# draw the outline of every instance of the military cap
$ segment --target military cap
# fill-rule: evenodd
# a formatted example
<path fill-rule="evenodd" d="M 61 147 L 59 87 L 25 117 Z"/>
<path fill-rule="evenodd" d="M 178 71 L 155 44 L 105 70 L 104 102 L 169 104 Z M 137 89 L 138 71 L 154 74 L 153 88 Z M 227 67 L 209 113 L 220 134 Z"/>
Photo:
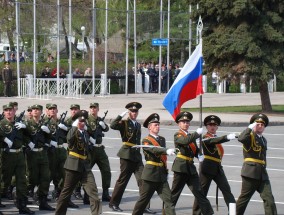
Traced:
<path fill-rule="evenodd" d="M 13 109 L 15 107 L 9 103 L 10 104 L 3 105 L 3 110 L 9 109 Z"/>
<path fill-rule="evenodd" d="M 38 104 L 33 105 L 31 107 L 32 109 L 36 109 L 43 110 L 43 106 Z"/>
<path fill-rule="evenodd" d="M 94 103 L 90 103 L 90 107 L 99 107 L 99 103 L 93 102 Z"/>
<path fill-rule="evenodd" d="M 180 112 L 176 117 L 175 122 L 178 123 L 180 121 L 191 121 L 193 117 L 193 116 L 190 112 L 184 111 L 186 112 Z"/>
<path fill-rule="evenodd" d="M 27 111 L 31 111 L 32 110 L 31 106 L 28 106 Z"/>
<path fill-rule="evenodd" d="M 256 113 L 258 114 L 255 114 L 251 117 L 250 122 L 251 125 L 253 122 L 263 123 L 265 127 L 268 126 L 269 122 L 269 120 L 267 116 L 265 114 L 261 113 Z"/>
<path fill-rule="evenodd" d="M 9 105 L 14 106 L 18 106 L 18 102 L 9 102 Z"/>
<path fill-rule="evenodd" d="M 159 120 L 160 120 L 160 116 L 156 113 L 154 113 L 149 116 L 147 118 L 144 122 L 143 125 L 143 127 L 148 128 L 148 125 L 151 123 L 160 123 Z"/>
<path fill-rule="evenodd" d="M 5 65 L 9 65 L 11 63 L 9 61 L 5 61 L 4 63 Z"/>
<path fill-rule="evenodd" d="M 205 126 L 209 124 L 215 124 L 219 126 L 221 124 L 221 120 L 218 116 L 214 115 L 210 115 L 206 117 L 205 116 L 204 123 Z"/>
<path fill-rule="evenodd" d="M 70 109 L 77 108 L 75 109 L 80 109 L 80 105 L 78 104 L 71 104 L 70 107 Z"/>
<path fill-rule="evenodd" d="M 80 121 L 86 121 L 84 120 L 88 119 L 88 112 L 85 110 L 81 110 L 77 112 L 72 118 L 72 120 L 74 120 L 78 119 Z"/>
<path fill-rule="evenodd" d="M 55 104 L 49 104 L 49 106 L 45 108 L 49 109 L 53 108 L 57 108 L 57 105 Z"/>
<path fill-rule="evenodd" d="M 125 108 L 130 110 L 131 111 L 135 110 L 134 111 L 136 110 L 137 112 L 141 107 L 142 109 L 142 105 L 138 102 L 132 102 L 128 103 L 125 107 Z"/>

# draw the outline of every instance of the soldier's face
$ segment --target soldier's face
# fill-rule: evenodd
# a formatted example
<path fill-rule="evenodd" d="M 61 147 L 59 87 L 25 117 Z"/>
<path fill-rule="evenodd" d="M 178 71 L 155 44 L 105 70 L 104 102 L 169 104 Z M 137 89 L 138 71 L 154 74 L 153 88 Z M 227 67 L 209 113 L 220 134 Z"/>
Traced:
<path fill-rule="evenodd" d="M 264 123 L 257 123 L 255 127 L 254 128 L 255 133 L 261 135 L 262 135 L 263 131 L 264 133 L 265 127 Z"/>
<path fill-rule="evenodd" d="M 150 134 L 153 134 L 158 135 L 160 127 L 160 123 L 150 123 L 148 126 L 148 127 Z"/>
<path fill-rule="evenodd" d="M 14 109 L 10 108 L 4 110 L 4 115 L 6 119 L 10 120 L 14 118 L 15 114 L 15 113 Z"/>
<path fill-rule="evenodd" d="M 90 107 L 90 114 L 94 116 L 97 116 L 99 109 L 98 107 Z"/>
<path fill-rule="evenodd" d="M 218 129 L 218 125 L 214 124 L 207 124 L 206 127 L 207 131 L 212 134 L 216 134 L 216 132 Z"/>
<path fill-rule="evenodd" d="M 39 117 L 42 113 L 43 112 L 39 109 L 33 109 L 32 112 L 32 116 L 35 117 Z"/>
<path fill-rule="evenodd" d="M 138 110 L 129 110 L 129 118 L 132 120 L 136 120 L 137 117 L 139 112 Z"/>
<path fill-rule="evenodd" d="M 84 121 L 79 120 L 78 124 L 78 128 L 81 130 L 84 130 L 85 124 L 86 124 L 84 119 Z"/>
<path fill-rule="evenodd" d="M 69 110 L 71 110 L 71 116 L 73 117 L 76 113 L 80 111 L 81 110 L 77 108 L 73 108 Z"/>
<path fill-rule="evenodd" d="M 179 123 L 178 124 L 181 129 L 185 131 L 188 131 L 190 125 L 190 121 L 179 121 Z"/>
<path fill-rule="evenodd" d="M 48 114 L 51 118 L 52 117 L 56 116 L 58 111 L 57 108 L 52 108 L 48 109 Z"/>

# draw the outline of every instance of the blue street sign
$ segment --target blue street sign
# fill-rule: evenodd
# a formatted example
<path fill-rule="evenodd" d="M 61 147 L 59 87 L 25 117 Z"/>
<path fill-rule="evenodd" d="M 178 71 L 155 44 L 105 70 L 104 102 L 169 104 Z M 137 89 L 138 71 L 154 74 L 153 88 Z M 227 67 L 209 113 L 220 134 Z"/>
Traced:
<path fill-rule="evenodd" d="M 168 44 L 168 39 L 166 38 L 153 38 L 152 41 L 152 46 L 167 46 Z"/>

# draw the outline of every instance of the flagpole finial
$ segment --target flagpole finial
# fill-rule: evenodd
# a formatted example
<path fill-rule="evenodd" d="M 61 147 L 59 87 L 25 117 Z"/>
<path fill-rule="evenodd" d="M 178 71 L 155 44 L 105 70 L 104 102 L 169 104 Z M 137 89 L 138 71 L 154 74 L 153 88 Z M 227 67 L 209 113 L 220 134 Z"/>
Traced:
<path fill-rule="evenodd" d="M 203 28 L 203 23 L 200 15 L 199 18 L 197 26 L 197 30 L 199 31 L 199 34 L 200 36 Z"/>

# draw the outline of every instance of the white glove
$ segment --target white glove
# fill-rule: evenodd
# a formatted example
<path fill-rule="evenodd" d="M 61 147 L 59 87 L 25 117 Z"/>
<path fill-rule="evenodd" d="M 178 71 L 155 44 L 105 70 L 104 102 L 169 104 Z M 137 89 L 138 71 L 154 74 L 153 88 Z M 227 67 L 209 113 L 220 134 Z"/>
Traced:
<path fill-rule="evenodd" d="M 84 126 L 84 130 L 87 130 L 87 126 L 85 124 Z"/>
<path fill-rule="evenodd" d="M 55 147 L 58 147 L 58 143 L 55 141 L 51 140 L 50 144 Z"/>
<path fill-rule="evenodd" d="M 197 156 L 199 157 L 198 158 L 199 162 L 203 162 L 204 160 L 204 155 L 202 154 Z"/>
<path fill-rule="evenodd" d="M 255 122 L 251 124 L 248 126 L 248 128 L 253 129 L 257 124 L 257 122 Z"/>
<path fill-rule="evenodd" d="M 33 142 L 31 142 L 27 145 L 29 146 L 31 150 L 34 149 L 35 145 Z"/>
<path fill-rule="evenodd" d="M 228 134 L 227 137 L 228 140 L 232 140 L 236 138 L 236 137 L 235 133 L 230 133 L 232 134 Z"/>
<path fill-rule="evenodd" d="M 60 128 L 63 130 L 67 131 L 68 130 L 67 126 L 61 123 L 59 123 L 58 126 Z"/>
<path fill-rule="evenodd" d="M 7 143 L 8 147 L 11 148 L 13 143 L 9 138 L 5 137 L 4 142 Z"/>
<path fill-rule="evenodd" d="M 24 123 L 20 122 L 16 122 L 15 125 L 15 127 L 19 130 L 23 128 L 26 128 L 26 125 Z"/>
<path fill-rule="evenodd" d="M 127 110 L 122 113 L 119 115 L 123 118 L 129 111 Z"/>
<path fill-rule="evenodd" d="M 196 132 L 200 135 L 203 133 L 203 128 L 201 127 L 202 128 L 197 128 Z"/>
<path fill-rule="evenodd" d="M 175 155 L 175 152 L 176 150 L 172 148 L 168 148 L 170 149 L 167 149 L 166 153 L 168 154 L 166 155 L 172 156 L 170 155 Z"/>
<path fill-rule="evenodd" d="M 43 130 L 44 132 L 49 134 L 50 132 L 49 128 L 47 126 L 43 125 L 41 127 L 42 132 Z"/>
<path fill-rule="evenodd" d="M 73 126 L 77 127 L 78 125 L 79 120 L 77 119 L 72 123 L 72 127 Z"/>
<path fill-rule="evenodd" d="M 103 128 L 101 129 L 105 129 L 106 128 L 106 124 L 102 121 L 99 121 L 99 125 Z"/>
<path fill-rule="evenodd" d="M 96 143 L 96 139 L 95 139 L 91 137 L 90 136 L 90 141 L 94 146 Z"/>

